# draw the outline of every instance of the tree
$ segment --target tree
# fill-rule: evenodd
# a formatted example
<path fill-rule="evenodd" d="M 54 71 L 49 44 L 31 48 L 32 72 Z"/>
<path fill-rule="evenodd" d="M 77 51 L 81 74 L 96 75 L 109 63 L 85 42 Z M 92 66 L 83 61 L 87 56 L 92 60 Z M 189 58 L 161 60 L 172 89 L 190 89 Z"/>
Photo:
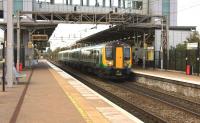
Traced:
<path fill-rule="evenodd" d="M 176 44 L 176 48 L 174 49 L 181 50 L 185 50 L 186 48 L 187 41 L 183 41 L 185 42 L 177 45 Z"/>
<path fill-rule="evenodd" d="M 187 42 L 189 43 L 200 42 L 200 36 L 198 31 L 196 31 L 192 33 L 188 39 L 187 37 Z"/>
<path fill-rule="evenodd" d="M 200 44 L 200 35 L 198 31 L 194 31 L 190 36 L 191 37 L 188 37 L 186 41 L 184 41 L 183 45 L 182 43 L 177 45 L 176 48 L 176 49 L 181 50 L 185 50 L 186 48 L 186 44 L 188 43 L 192 43 L 199 42 Z"/>

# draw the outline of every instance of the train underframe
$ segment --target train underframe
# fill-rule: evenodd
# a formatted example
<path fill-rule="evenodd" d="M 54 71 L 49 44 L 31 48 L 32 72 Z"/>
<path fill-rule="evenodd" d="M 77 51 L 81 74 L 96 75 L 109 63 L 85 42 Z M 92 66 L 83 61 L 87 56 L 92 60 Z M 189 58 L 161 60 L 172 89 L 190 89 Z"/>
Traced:
<path fill-rule="evenodd" d="M 102 67 L 97 67 L 94 65 L 89 64 L 85 63 L 76 62 L 72 61 L 74 62 L 58 61 L 61 63 L 65 65 L 67 65 L 71 67 L 80 69 L 85 72 L 86 71 L 90 73 L 97 74 L 95 75 L 102 77 L 100 78 L 113 79 L 129 79 L 129 78 L 131 74 L 131 69 L 129 68 L 117 69 L 112 67 L 100 68 Z"/>

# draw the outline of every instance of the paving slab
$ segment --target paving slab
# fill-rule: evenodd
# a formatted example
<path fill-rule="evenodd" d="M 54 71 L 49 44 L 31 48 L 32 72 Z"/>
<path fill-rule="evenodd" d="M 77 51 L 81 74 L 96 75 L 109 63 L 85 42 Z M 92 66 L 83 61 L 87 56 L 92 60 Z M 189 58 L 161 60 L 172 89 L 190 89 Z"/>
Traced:
<path fill-rule="evenodd" d="M 13 113 L 14 113 L 18 104 L 23 92 L 26 85 L 27 84 L 21 84 L 15 85 L 14 83 L 13 87 L 10 88 L 6 87 L 5 90 L 7 91 L 3 92 L 2 91 L 2 86 L 0 83 L 1 88 L 0 89 L 0 123 L 9 123 L 12 117 L 13 117 Z M 25 70 L 27 71 L 22 71 L 22 73 L 26 73 L 27 75 L 27 77 L 25 78 L 22 79 L 24 80 L 19 80 L 19 83 L 27 83 L 29 78 L 31 74 L 31 70 Z"/>
<path fill-rule="evenodd" d="M 164 78 L 173 80 L 180 81 L 188 83 L 196 84 L 200 85 L 200 76 L 188 75 L 187 76 L 184 72 L 174 71 L 163 70 L 157 69 L 146 69 L 134 68 L 131 70 L 135 73 L 147 75 L 152 76 Z"/>
<path fill-rule="evenodd" d="M 85 122 L 80 113 L 79 113 L 71 102 L 66 95 L 65 95 L 52 75 L 48 70 L 48 65 L 42 62 L 41 62 L 34 68 L 32 77 L 28 88 L 21 108 L 17 118 L 17 123 L 83 123 Z"/>

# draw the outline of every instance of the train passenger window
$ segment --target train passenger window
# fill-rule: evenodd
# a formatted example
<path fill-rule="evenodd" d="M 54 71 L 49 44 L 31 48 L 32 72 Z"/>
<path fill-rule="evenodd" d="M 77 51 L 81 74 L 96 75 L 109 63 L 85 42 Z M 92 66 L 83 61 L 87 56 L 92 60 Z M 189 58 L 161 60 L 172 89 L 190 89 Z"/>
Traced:
<path fill-rule="evenodd" d="M 107 61 L 108 60 L 112 59 L 112 47 L 106 47 L 106 52 L 105 50 L 106 54 L 105 52 L 106 56 Z"/>
<path fill-rule="evenodd" d="M 96 51 L 96 62 L 98 65 L 99 61 L 99 51 Z"/>
<path fill-rule="evenodd" d="M 129 60 L 130 58 L 130 48 L 124 48 L 124 58 L 125 60 Z"/>

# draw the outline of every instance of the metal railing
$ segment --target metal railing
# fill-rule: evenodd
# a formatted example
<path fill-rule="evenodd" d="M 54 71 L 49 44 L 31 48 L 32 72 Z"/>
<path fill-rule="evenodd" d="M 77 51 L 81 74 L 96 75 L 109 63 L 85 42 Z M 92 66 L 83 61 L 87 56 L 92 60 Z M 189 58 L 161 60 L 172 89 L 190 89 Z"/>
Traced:
<path fill-rule="evenodd" d="M 75 12 L 92 13 L 103 13 L 103 14 L 111 12 L 120 14 L 127 13 L 143 14 L 147 14 L 148 13 L 144 12 L 146 10 L 136 10 L 128 8 L 124 9 L 125 8 L 111 7 L 113 8 L 108 7 L 104 7 L 98 6 L 99 7 L 93 6 L 86 6 L 74 5 L 58 4 L 52 4 L 45 2 L 42 2 L 38 3 L 33 3 L 33 11 L 42 12 Z"/>
<path fill-rule="evenodd" d="M 167 54 L 165 51 L 163 55 L 164 55 L 163 64 L 163 68 L 167 70 L 183 71 L 185 72 L 187 64 L 188 65 L 190 65 L 192 70 L 191 69 L 192 73 L 199 74 L 200 70 L 200 61 L 198 60 L 200 52 L 198 53 L 198 50 L 186 50 L 173 49 L 169 50 L 169 59 L 167 62 Z M 146 67 L 149 68 L 161 68 L 161 62 L 160 51 L 154 51 L 154 60 L 150 61 L 147 60 L 146 63 Z M 142 59 L 137 61 L 139 62 L 135 64 L 142 66 Z"/>

